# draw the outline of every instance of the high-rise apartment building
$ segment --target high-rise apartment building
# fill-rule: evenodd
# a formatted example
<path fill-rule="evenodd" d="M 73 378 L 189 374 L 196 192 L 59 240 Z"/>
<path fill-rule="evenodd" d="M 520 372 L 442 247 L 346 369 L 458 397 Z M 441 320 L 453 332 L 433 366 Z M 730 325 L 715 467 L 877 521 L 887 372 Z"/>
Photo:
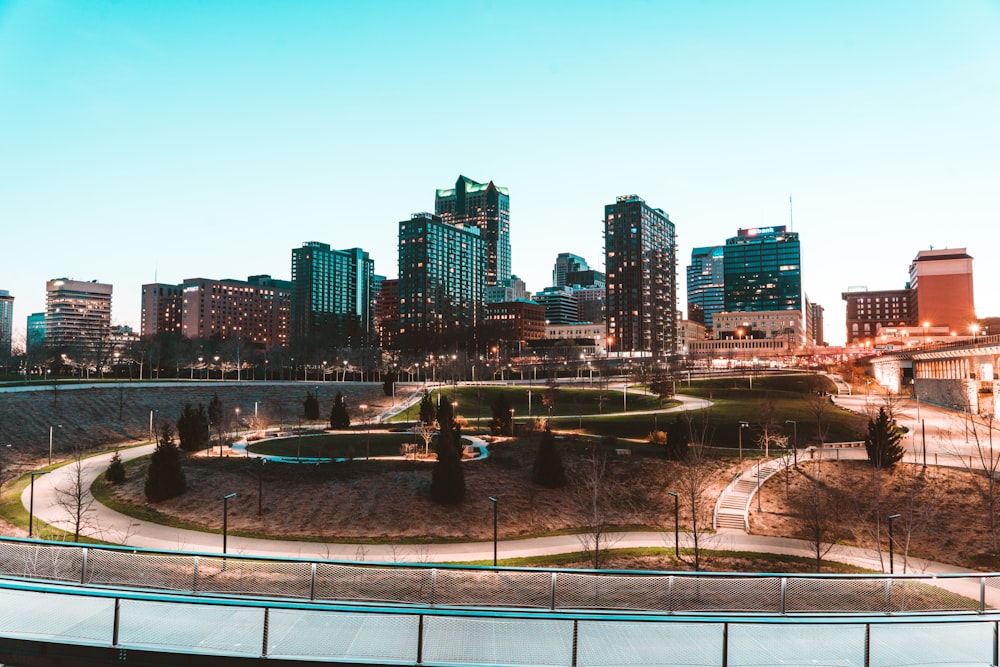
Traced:
<path fill-rule="evenodd" d="M 359 248 L 341 250 L 331 249 L 329 244 L 313 241 L 292 250 L 292 323 L 293 339 L 297 342 L 313 341 L 334 347 L 368 347 L 374 345 L 374 264 L 367 252 Z"/>
<path fill-rule="evenodd" d="M 181 333 L 182 323 L 183 296 L 181 286 L 177 285 L 160 283 L 142 285 L 141 316 L 140 332 L 142 336 L 150 336 L 165 333 Z"/>
<path fill-rule="evenodd" d="M 676 236 L 674 225 L 661 209 L 651 207 L 637 195 L 619 196 L 615 203 L 605 206 L 606 306 L 609 353 L 647 352 L 658 358 L 673 355 L 677 349 Z"/>
<path fill-rule="evenodd" d="M 46 285 L 45 345 L 52 350 L 65 350 L 64 354 L 89 356 L 104 349 L 107 344 L 111 323 L 111 306 L 113 286 L 95 281 L 86 282 L 63 278 L 48 281 Z"/>
<path fill-rule="evenodd" d="M 407 348 L 421 348 L 440 343 L 429 338 L 448 334 L 457 337 L 469 334 L 483 318 L 486 257 L 485 243 L 478 226 L 470 222 L 448 223 L 441 217 L 427 213 L 414 213 L 410 219 L 399 222 L 398 260 L 399 288 L 399 344 Z"/>
<path fill-rule="evenodd" d="M 181 333 L 188 338 L 203 338 L 238 339 L 244 343 L 266 349 L 288 345 L 289 340 L 291 297 L 291 284 L 287 281 L 272 279 L 269 275 L 250 276 L 247 281 L 194 278 L 185 280 L 181 286 L 182 296 Z"/>
<path fill-rule="evenodd" d="M 10 358 L 12 349 L 12 331 L 13 307 L 14 297 L 10 294 L 8 290 L 0 290 L 0 358 Z"/>
<path fill-rule="evenodd" d="M 802 313 L 803 307 L 800 243 L 798 233 L 787 231 L 785 226 L 738 230 L 737 236 L 727 239 L 723 255 L 723 266 L 725 299 L 724 310 L 731 313 L 740 312 L 796 310 Z"/>
<path fill-rule="evenodd" d="M 573 285 L 567 281 L 567 274 L 574 272 L 585 271 L 590 269 L 585 259 L 577 255 L 567 252 L 558 254 L 555 262 L 552 274 L 552 286 L 559 287 Z"/>
<path fill-rule="evenodd" d="M 713 326 L 713 315 L 725 311 L 724 247 L 719 246 L 693 248 L 691 256 L 691 262 L 686 271 L 688 319 L 703 324 L 710 330 Z"/>
<path fill-rule="evenodd" d="M 26 351 L 31 352 L 45 345 L 45 312 L 31 313 L 26 320 Z"/>
<path fill-rule="evenodd" d="M 974 303 L 972 258 L 964 248 L 920 250 L 910 266 L 911 312 L 917 322 L 927 322 L 936 327 L 948 327 L 966 334 L 971 324 L 976 320 Z"/>
<path fill-rule="evenodd" d="M 507 188 L 497 186 L 491 181 L 485 185 L 460 175 L 453 189 L 437 189 L 435 201 L 435 213 L 444 222 L 453 224 L 472 225 L 479 229 L 485 252 L 485 285 L 499 284 L 511 278 L 511 262 L 509 196 Z"/>
<path fill-rule="evenodd" d="M 377 318 L 376 317 L 379 346 L 385 349 L 397 350 L 397 341 L 399 330 L 399 279 L 386 279 L 381 282 L 378 301 Z"/>
<path fill-rule="evenodd" d="M 580 322 L 578 297 L 572 288 L 564 286 L 550 286 L 534 294 L 534 300 L 544 307 L 544 318 L 547 323 L 556 324 L 564 324 Z"/>

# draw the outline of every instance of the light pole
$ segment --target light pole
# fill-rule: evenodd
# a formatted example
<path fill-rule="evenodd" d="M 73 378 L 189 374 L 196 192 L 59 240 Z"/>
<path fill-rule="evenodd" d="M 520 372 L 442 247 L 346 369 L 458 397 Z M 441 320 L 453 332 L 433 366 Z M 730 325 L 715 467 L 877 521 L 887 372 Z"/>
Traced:
<path fill-rule="evenodd" d="M 363 412 L 363 420 L 366 427 L 366 460 L 369 460 L 370 456 L 370 441 L 368 431 L 368 425 L 367 414 L 368 404 L 362 404 L 359 406 Z"/>
<path fill-rule="evenodd" d="M 757 462 L 757 473 L 756 477 L 757 485 L 757 494 L 756 492 L 757 500 L 758 512 L 761 512 L 761 490 L 760 467 L 760 460 L 758 457 Z"/>
<path fill-rule="evenodd" d="M 235 416 L 236 424 L 235 422 L 236 432 L 237 441 L 240 433 L 240 408 L 236 407 L 234 411 L 235 412 Z"/>
<path fill-rule="evenodd" d="M 515 411 L 513 407 L 509 409 L 510 419 L 510 437 L 514 437 L 514 413 Z"/>
<path fill-rule="evenodd" d="M 224 502 L 223 521 L 223 548 L 222 550 L 223 554 L 227 554 L 227 543 L 228 521 L 228 500 L 236 496 L 236 493 L 230 493 L 223 496 L 222 498 Z"/>
<path fill-rule="evenodd" d="M 679 561 L 679 497 L 677 493 L 672 491 L 668 491 L 667 494 L 673 496 L 675 507 L 675 531 L 674 529 L 675 537 L 675 558 Z"/>
<path fill-rule="evenodd" d="M 52 463 L 53 449 L 53 436 L 54 428 L 62 428 L 61 423 L 56 425 L 50 425 L 49 434 L 49 445 L 48 464 L 51 465 Z"/>
<path fill-rule="evenodd" d="M 489 497 L 488 499 L 493 505 L 493 567 L 497 567 L 497 555 L 498 539 L 497 535 L 498 527 L 498 499 L 494 497 Z"/>
<path fill-rule="evenodd" d="M 263 479 L 264 473 L 264 465 L 267 459 L 263 457 L 259 457 L 259 462 L 258 495 L 258 518 L 262 515 Z"/>
<path fill-rule="evenodd" d="M 786 424 L 793 424 L 793 448 L 794 464 L 797 468 L 797 420 L 785 420 Z"/>
<path fill-rule="evenodd" d="M 218 355 L 214 355 L 214 360 L 216 365 L 219 365 L 219 361 L 220 357 Z M 224 379 L 222 371 L 220 365 L 220 382 Z"/>
<path fill-rule="evenodd" d="M 738 432 L 739 436 L 739 461 L 742 462 L 742 432 L 745 428 L 749 428 L 749 423 L 745 421 L 739 421 L 739 428 Z"/>
<path fill-rule="evenodd" d="M 41 475 L 47 474 L 48 471 L 38 471 L 34 472 L 31 472 L 29 500 L 29 538 L 33 536 L 33 500 L 34 494 L 33 489 L 35 478 Z"/>
<path fill-rule="evenodd" d="M 899 518 L 901 515 L 897 513 L 888 516 L 889 532 L 889 550 L 890 570 L 890 574 L 894 574 L 893 557 L 894 546 L 893 525 L 894 520 Z"/>
<path fill-rule="evenodd" d="M 976 347 L 976 339 L 979 329 L 979 325 L 975 323 L 969 326 L 972 333 L 973 341 L 973 346 Z"/>

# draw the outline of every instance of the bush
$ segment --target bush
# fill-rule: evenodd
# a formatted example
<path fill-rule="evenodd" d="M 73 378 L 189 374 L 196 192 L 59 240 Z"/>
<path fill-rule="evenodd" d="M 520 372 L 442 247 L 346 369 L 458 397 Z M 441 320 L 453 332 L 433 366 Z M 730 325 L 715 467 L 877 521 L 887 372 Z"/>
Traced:
<path fill-rule="evenodd" d="M 126 471 L 120 456 L 120 452 L 116 451 L 113 456 L 105 473 L 105 478 L 109 484 L 118 484 L 123 483 L 126 479 Z"/>
<path fill-rule="evenodd" d="M 551 429 L 546 429 L 543 434 L 537 452 L 533 468 L 533 482 L 547 488 L 558 488 L 564 486 L 567 480 L 558 447 Z"/>
<path fill-rule="evenodd" d="M 338 392 L 335 397 L 330 416 L 330 423 L 331 429 L 340 430 L 350 428 L 350 417 L 347 408 L 345 399 L 342 393 Z"/>
<path fill-rule="evenodd" d="M 304 409 L 304 418 L 307 420 L 319 420 L 320 408 L 318 399 L 316 395 L 310 392 L 307 392 L 307 396 L 304 401 L 303 405 Z"/>
<path fill-rule="evenodd" d="M 196 410 L 188 402 L 177 422 L 177 430 L 181 449 L 188 451 L 196 451 L 207 448 L 209 444 L 209 421 L 204 406 L 199 404 Z"/>
<path fill-rule="evenodd" d="M 151 459 L 144 490 L 147 499 L 152 502 L 159 502 L 179 495 L 186 490 L 186 481 L 180 459 L 180 451 L 174 443 L 172 429 L 168 423 L 164 423 L 161 427 L 161 435 Z"/>
<path fill-rule="evenodd" d="M 466 489 L 462 464 L 462 446 L 460 430 L 455 424 L 452 404 L 442 394 L 437 415 L 439 430 L 437 441 L 437 455 L 438 459 L 433 468 L 430 495 L 433 500 L 442 504 L 454 505 L 460 503 L 464 498 Z"/>

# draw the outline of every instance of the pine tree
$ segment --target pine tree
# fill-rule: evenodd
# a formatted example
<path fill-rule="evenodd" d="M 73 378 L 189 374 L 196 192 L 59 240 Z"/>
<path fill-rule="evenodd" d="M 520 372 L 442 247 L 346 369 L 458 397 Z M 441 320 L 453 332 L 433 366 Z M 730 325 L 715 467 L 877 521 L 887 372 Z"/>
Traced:
<path fill-rule="evenodd" d="M 443 504 L 454 505 L 460 503 L 464 498 L 466 489 L 462 464 L 462 449 L 460 428 L 455 424 L 452 406 L 445 395 L 441 395 L 437 415 L 439 430 L 437 445 L 437 461 L 433 469 L 430 493 L 433 500 Z"/>
<path fill-rule="evenodd" d="M 420 421 L 426 424 L 433 424 L 435 420 L 435 410 L 433 402 L 429 393 L 425 392 L 420 405 L 419 421 Z"/>
<path fill-rule="evenodd" d="M 383 389 L 384 396 L 394 396 L 394 386 L 397 381 L 397 374 L 394 370 L 384 374 Z"/>
<path fill-rule="evenodd" d="M 347 408 L 345 399 L 342 393 L 338 392 L 335 397 L 333 406 L 331 407 L 330 420 L 331 429 L 340 430 L 350 428 L 350 417 Z"/>
<path fill-rule="evenodd" d="M 890 416 L 883 407 L 879 407 L 879 412 L 875 417 L 869 420 L 867 434 L 865 438 L 865 445 L 869 461 L 877 469 L 883 469 L 891 467 L 903 458 L 905 450 L 902 444 L 903 431 Z"/>
<path fill-rule="evenodd" d="M 208 416 L 203 405 L 199 404 L 197 409 L 193 408 L 188 402 L 177 422 L 177 432 L 181 449 L 188 451 L 196 451 L 207 448 L 209 444 Z"/>
<path fill-rule="evenodd" d="M 557 444 L 551 429 L 547 427 L 542 436 L 537 452 L 533 468 L 533 482 L 547 488 L 560 488 L 566 484 L 566 476 Z"/>
<path fill-rule="evenodd" d="M 320 415 L 320 408 L 318 399 L 316 395 L 310 392 L 307 392 L 307 396 L 303 403 L 304 411 L 304 417 L 308 420 L 318 420 Z"/>
<path fill-rule="evenodd" d="M 119 484 L 125 481 L 126 477 L 126 470 L 121 459 L 120 452 L 116 450 L 105 473 L 105 479 L 112 484 Z"/>
<path fill-rule="evenodd" d="M 186 490 L 186 480 L 181 463 L 179 450 L 173 441 L 173 430 L 169 423 L 164 422 L 161 426 L 160 438 L 151 459 L 144 490 L 147 499 L 152 502 L 156 502 L 171 498 L 181 494 Z"/>
<path fill-rule="evenodd" d="M 511 432 L 512 420 L 511 405 L 505 393 L 500 393 L 491 406 L 492 416 L 490 423 L 491 434 L 495 435 L 510 434 Z"/>

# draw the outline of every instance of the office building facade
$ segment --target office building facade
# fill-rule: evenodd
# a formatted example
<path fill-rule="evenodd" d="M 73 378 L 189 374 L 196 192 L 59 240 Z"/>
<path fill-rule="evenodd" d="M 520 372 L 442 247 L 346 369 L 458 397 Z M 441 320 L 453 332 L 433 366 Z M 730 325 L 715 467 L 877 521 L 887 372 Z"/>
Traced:
<path fill-rule="evenodd" d="M 619 196 L 615 203 L 605 206 L 606 304 L 608 345 L 611 353 L 648 353 L 657 359 L 675 354 L 677 345 L 676 240 L 675 226 L 661 209 L 653 208 L 636 195 Z"/>
<path fill-rule="evenodd" d="M 31 352 L 43 347 L 45 343 L 45 312 L 31 313 L 26 320 L 26 351 Z"/>
<path fill-rule="evenodd" d="M 156 283 L 142 285 L 141 316 L 140 332 L 142 336 L 150 336 L 163 333 L 181 333 L 182 327 L 183 293 L 180 285 Z"/>
<path fill-rule="evenodd" d="M 501 284 L 511 277 L 510 217 L 509 206 L 509 196 L 507 188 L 497 186 L 491 181 L 485 185 L 460 175 L 453 189 L 437 189 L 435 200 L 435 214 L 443 221 L 450 224 L 478 227 L 484 248 L 485 264 L 484 269 L 485 285 Z"/>
<path fill-rule="evenodd" d="M 449 223 L 439 216 L 426 213 L 414 213 L 410 219 L 399 222 L 398 241 L 399 308 L 399 345 L 408 348 L 424 348 L 440 345 L 442 335 L 453 339 L 470 338 L 483 317 L 486 257 L 486 244 L 477 225 L 470 223 Z"/>
<path fill-rule="evenodd" d="M 567 281 L 567 275 L 571 273 L 589 270 L 589 267 L 585 259 L 577 255 L 568 252 L 557 255 L 552 274 L 552 286 L 561 287 L 574 284 Z"/>
<path fill-rule="evenodd" d="M 366 252 L 359 248 L 343 250 L 331 249 L 328 243 L 308 242 L 292 250 L 292 321 L 293 341 L 297 344 L 312 341 L 319 345 L 341 348 L 348 347 L 370 347 L 375 344 L 374 327 L 374 263 Z"/>
<path fill-rule="evenodd" d="M 911 289 L 870 291 L 865 287 L 854 287 L 841 294 L 845 303 L 846 343 L 853 344 L 871 342 L 880 328 L 908 327 L 916 324 L 916 319 L 911 311 Z"/>
<path fill-rule="evenodd" d="M 787 231 L 785 226 L 770 227 L 738 230 L 737 236 L 727 239 L 723 254 L 723 266 L 725 299 L 724 308 L 725 312 L 741 312 L 794 310 L 802 314 L 803 300 L 800 241 L 797 233 Z"/>
<path fill-rule="evenodd" d="M 688 319 L 702 324 L 709 329 L 713 329 L 713 315 L 725 310 L 724 246 L 695 247 L 692 251 L 690 264 L 686 269 L 686 278 L 688 313 Z"/>
<path fill-rule="evenodd" d="M 264 349 L 286 346 L 289 342 L 291 299 L 291 285 L 288 281 L 276 280 L 268 276 L 252 276 L 247 281 L 194 278 L 185 280 L 181 286 L 182 298 L 181 333 L 188 338 L 238 339 L 244 344 Z"/>
<path fill-rule="evenodd" d="M 965 248 L 920 250 L 910 266 L 911 313 L 915 320 L 913 324 L 927 322 L 934 327 L 948 327 L 957 332 L 968 333 L 970 325 L 976 321 L 974 300 L 972 256 L 968 255 Z"/>
<path fill-rule="evenodd" d="M 113 286 L 95 281 L 79 281 L 63 278 L 46 281 L 45 344 L 51 351 L 60 351 L 68 355 L 89 358 L 106 348 L 111 326 L 111 310 Z"/>
<path fill-rule="evenodd" d="M 6 290 L 0 290 L 0 358 L 6 359 L 10 357 L 12 352 L 13 310 L 14 297 Z"/>

